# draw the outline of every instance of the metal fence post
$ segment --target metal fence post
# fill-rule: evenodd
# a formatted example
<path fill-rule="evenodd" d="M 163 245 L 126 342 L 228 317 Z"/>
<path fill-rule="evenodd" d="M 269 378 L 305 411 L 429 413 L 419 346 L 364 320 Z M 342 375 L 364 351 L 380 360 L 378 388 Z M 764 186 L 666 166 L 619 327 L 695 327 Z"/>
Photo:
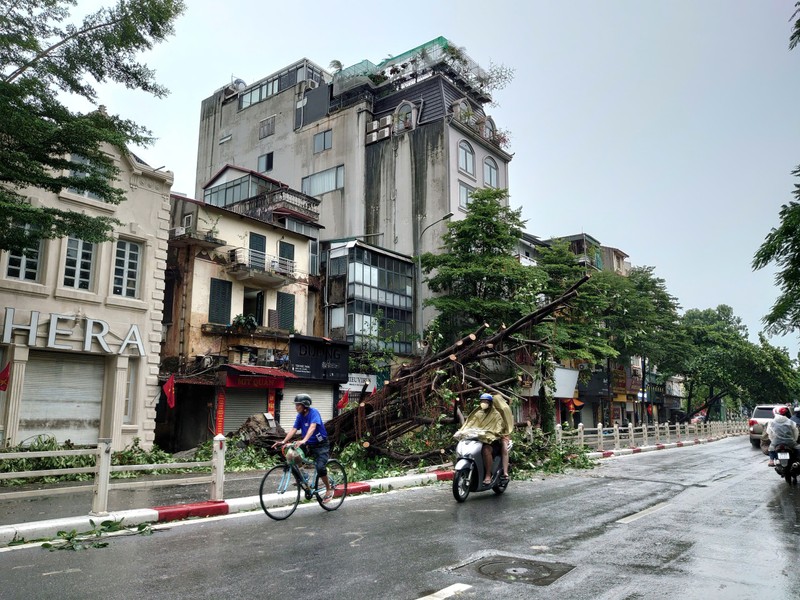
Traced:
<path fill-rule="evenodd" d="M 210 501 L 223 501 L 225 465 L 226 436 L 219 434 L 213 438 L 213 444 L 211 474 L 210 497 Z"/>
<path fill-rule="evenodd" d="M 110 438 L 99 438 L 97 449 L 96 468 L 94 482 L 92 508 L 90 514 L 98 516 L 104 516 L 108 515 L 108 496 L 112 453 L 111 452 L 111 442 Z"/>

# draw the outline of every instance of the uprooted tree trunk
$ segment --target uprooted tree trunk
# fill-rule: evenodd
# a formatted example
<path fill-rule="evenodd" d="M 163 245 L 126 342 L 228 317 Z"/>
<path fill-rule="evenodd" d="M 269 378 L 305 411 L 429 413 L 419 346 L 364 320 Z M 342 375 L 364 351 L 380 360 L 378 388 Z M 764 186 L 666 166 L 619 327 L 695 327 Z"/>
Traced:
<path fill-rule="evenodd" d="M 542 322 L 576 295 L 579 287 L 589 279 L 586 275 L 557 299 L 520 319 L 515 323 L 483 338 L 482 336 L 489 325 L 485 324 L 444 350 L 423 357 L 398 369 L 394 377 L 385 383 L 383 388 L 362 401 L 356 407 L 341 414 L 326 423 L 326 428 L 333 441 L 341 447 L 359 441 L 372 452 L 401 458 L 387 447 L 388 443 L 432 420 L 447 418 L 454 422 L 464 405 L 464 395 L 478 390 L 503 393 L 508 397 L 516 395 L 503 388 L 503 384 L 516 384 L 516 377 L 504 382 L 491 382 L 482 380 L 480 365 L 482 360 L 501 357 L 516 364 L 515 359 L 519 352 L 529 354 L 531 346 L 540 348 L 544 345 L 541 341 L 528 339 L 518 340 L 511 337 Z M 449 387 L 459 395 L 455 402 L 442 402 L 438 390 L 442 383 L 453 379 L 457 381 L 455 391 L 451 382 Z M 431 452 L 430 456 L 442 453 L 440 449 Z"/>

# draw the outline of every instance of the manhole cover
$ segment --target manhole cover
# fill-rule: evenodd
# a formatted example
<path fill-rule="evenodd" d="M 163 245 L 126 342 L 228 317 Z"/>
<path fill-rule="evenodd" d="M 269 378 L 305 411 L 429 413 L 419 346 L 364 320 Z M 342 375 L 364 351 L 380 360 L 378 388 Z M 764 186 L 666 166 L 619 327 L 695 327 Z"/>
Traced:
<path fill-rule="evenodd" d="M 549 563 L 517 558 L 496 556 L 482 559 L 472 564 L 481 576 L 495 580 L 500 580 L 512 583 L 524 583 L 542 586 L 549 585 L 574 568 L 573 565 L 561 563 Z"/>

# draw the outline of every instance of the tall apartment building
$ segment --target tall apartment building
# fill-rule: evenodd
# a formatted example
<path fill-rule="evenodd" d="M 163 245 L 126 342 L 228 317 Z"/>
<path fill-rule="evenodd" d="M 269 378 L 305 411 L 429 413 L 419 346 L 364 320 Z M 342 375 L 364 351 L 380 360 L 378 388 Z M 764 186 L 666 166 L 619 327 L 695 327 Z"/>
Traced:
<path fill-rule="evenodd" d="M 25 192 L 34 206 L 65 208 L 93 216 L 114 217 L 122 223 L 115 228 L 112 241 L 96 244 L 75 238 L 44 240 L 24 253 L 0 252 L 0 303 L 4 308 L 0 345 L 0 369 L 10 363 L 8 389 L 0 392 L 0 441 L 10 445 L 28 444 L 41 434 L 77 444 L 96 444 L 99 438 L 111 438 L 114 450 L 120 450 L 138 438 L 146 448 L 154 441 L 155 406 L 161 393 L 158 377 L 169 215 L 169 196 L 173 173 L 150 167 L 134 155 L 109 146 L 104 149 L 114 159 L 120 172 L 117 186 L 126 191 L 126 200 L 118 205 L 107 204 L 90 194 L 64 188 L 59 194 L 33 188 Z M 72 157 L 77 166 L 71 171 L 80 173 L 80 157 Z"/>
<path fill-rule="evenodd" d="M 202 101 L 195 196 L 200 199 L 207 193 L 210 180 L 227 165 L 254 170 L 319 199 L 319 222 L 322 227 L 320 257 L 326 268 L 328 252 L 343 256 L 340 241 L 350 239 L 366 242 L 380 251 L 345 251 L 348 261 L 342 272 L 347 276 L 342 302 L 324 303 L 325 336 L 342 334 L 353 343 L 372 326 L 375 315 L 391 313 L 397 329 L 406 335 L 407 347 L 434 313 L 421 314 L 421 297 L 428 292 L 420 284 L 413 257 L 437 249 L 445 226 L 443 217 L 451 213 L 456 220 L 466 210 L 469 192 L 480 187 L 508 187 L 508 164 L 512 156 L 503 149 L 507 138 L 484 109 L 491 99 L 487 92 L 491 76 L 449 41 L 441 37 L 377 64 L 366 60 L 331 74 L 305 57 L 249 85 L 237 80 Z M 376 261 L 364 268 L 364 259 Z"/>

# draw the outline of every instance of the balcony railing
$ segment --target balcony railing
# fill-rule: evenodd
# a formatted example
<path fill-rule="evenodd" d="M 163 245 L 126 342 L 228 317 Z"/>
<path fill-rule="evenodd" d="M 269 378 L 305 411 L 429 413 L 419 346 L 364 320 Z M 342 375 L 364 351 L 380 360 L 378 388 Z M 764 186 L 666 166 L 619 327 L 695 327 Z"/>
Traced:
<path fill-rule="evenodd" d="M 286 215 L 294 213 L 315 221 L 319 219 L 319 208 L 320 200 L 288 188 L 282 188 L 277 190 L 267 191 L 248 199 L 226 206 L 228 210 L 272 224 L 275 220 L 275 213 Z"/>
<path fill-rule="evenodd" d="M 296 268 L 296 261 L 286 258 L 273 256 L 260 251 L 244 248 L 235 248 L 229 251 L 229 259 L 232 271 L 237 271 L 247 277 L 264 278 L 271 281 L 275 279 L 283 281 L 287 278 L 295 279 L 300 276 Z"/>

